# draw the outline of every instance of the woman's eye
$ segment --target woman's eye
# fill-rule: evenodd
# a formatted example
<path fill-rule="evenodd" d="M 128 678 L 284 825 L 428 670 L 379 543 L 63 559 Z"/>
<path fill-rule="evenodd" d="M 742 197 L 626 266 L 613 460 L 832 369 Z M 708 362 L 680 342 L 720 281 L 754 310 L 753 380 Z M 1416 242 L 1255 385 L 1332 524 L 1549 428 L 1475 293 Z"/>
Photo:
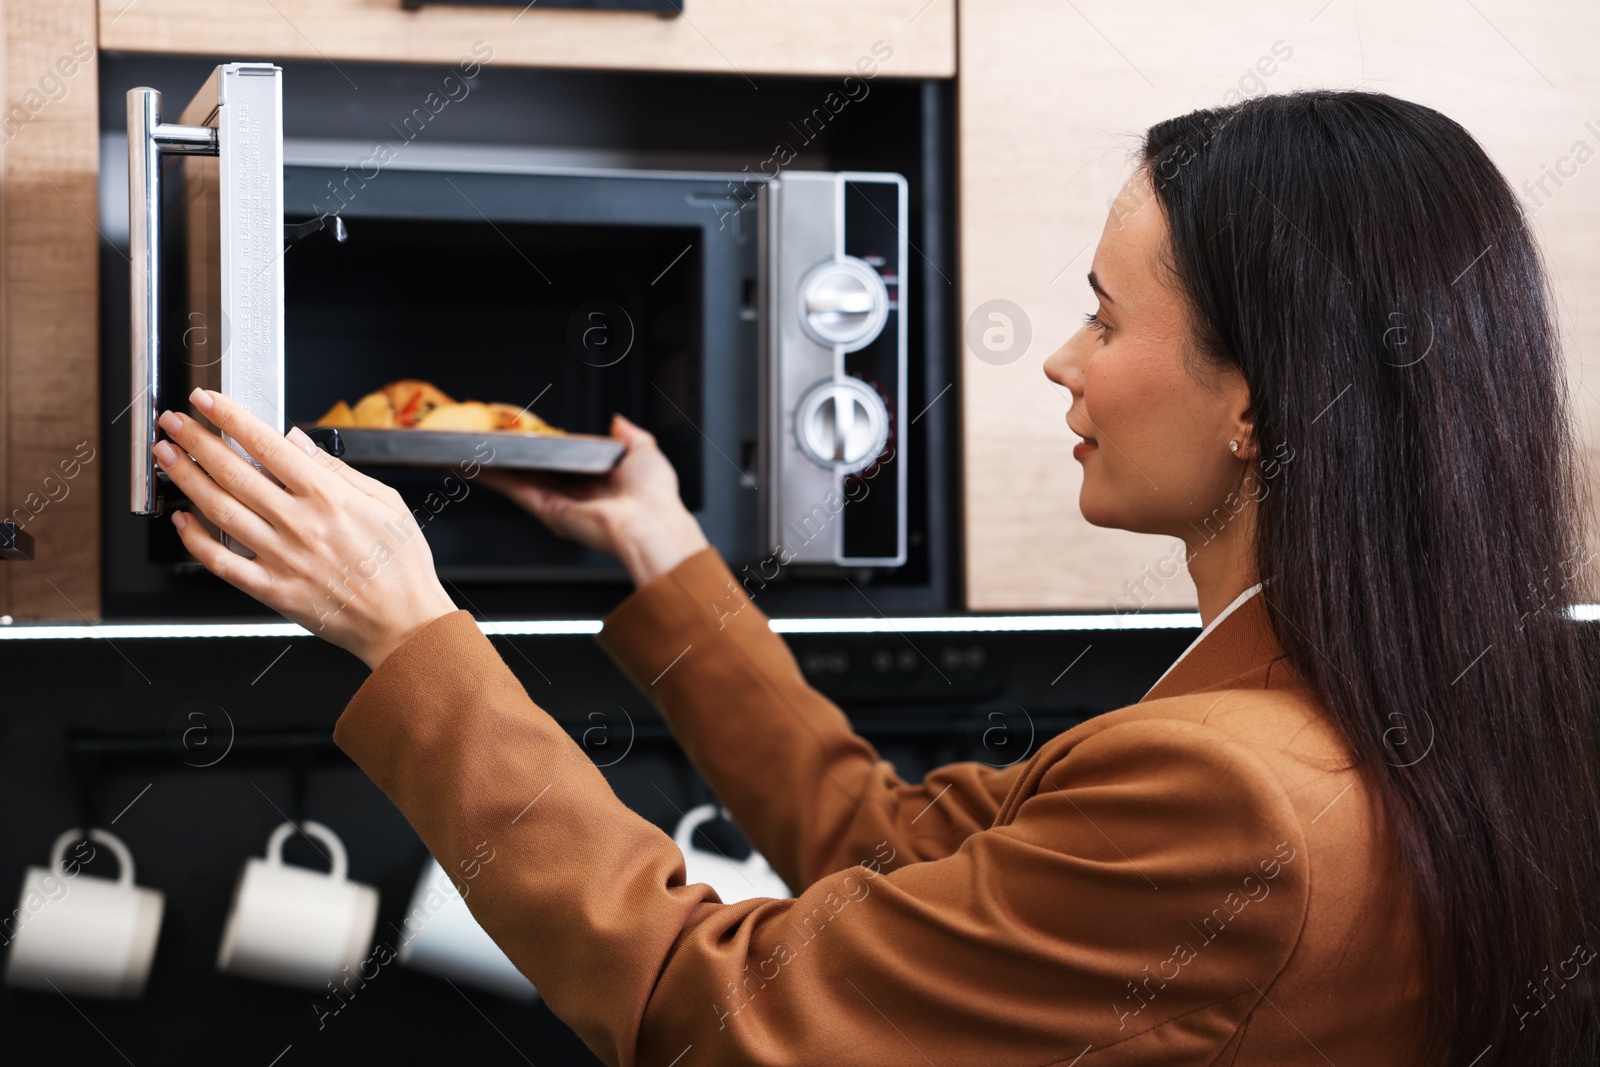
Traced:
<path fill-rule="evenodd" d="M 1085 315 L 1084 320 L 1085 325 L 1092 330 L 1098 332 L 1102 332 L 1107 329 L 1106 325 L 1098 316 L 1097 312 L 1090 312 Z"/>

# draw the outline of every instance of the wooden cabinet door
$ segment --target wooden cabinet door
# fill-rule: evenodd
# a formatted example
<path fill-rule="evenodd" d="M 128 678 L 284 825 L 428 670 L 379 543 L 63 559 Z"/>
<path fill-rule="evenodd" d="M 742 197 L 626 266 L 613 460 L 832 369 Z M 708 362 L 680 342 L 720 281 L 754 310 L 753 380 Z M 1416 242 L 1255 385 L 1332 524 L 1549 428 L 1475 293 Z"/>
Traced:
<path fill-rule="evenodd" d="M 0 437 L 0 518 L 16 522 L 33 541 L 34 559 L 0 562 L 0 616 L 86 620 L 100 611 L 100 502 L 102 414 L 99 409 L 98 166 L 96 7 L 92 0 L 8 0 L 0 6 L 0 63 L 3 67 L 4 113 L 0 119 Z"/>
<path fill-rule="evenodd" d="M 235 59 L 287 58 L 455 62 L 480 41 L 492 52 L 492 62 L 526 66 L 699 71 L 749 77 L 756 74 L 847 74 L 879 39 L 894 49 L 894 59 L 883 70 L 892 77 L 950 76 L 955 70 L 954 0 L 686 0 L 684 13 L 672 18 L 647 13 L 557 10 L 540 6 L 436 6 L 404 11 L 399 0 L 160 0 L 101 0 L 103 43 L 107 50 L 209 54 Z"/>

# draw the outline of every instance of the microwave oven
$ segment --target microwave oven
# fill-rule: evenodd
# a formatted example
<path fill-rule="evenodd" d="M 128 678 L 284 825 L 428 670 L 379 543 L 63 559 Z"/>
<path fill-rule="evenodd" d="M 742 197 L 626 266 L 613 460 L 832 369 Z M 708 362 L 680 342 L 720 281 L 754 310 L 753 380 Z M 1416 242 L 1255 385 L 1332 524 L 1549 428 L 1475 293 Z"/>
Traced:
<path fill-rule="evenodd" d="M 205 580 L 158 517 L 172 510 L 176 490 L 152 463 L 156 416 L 167 406 L 186 411 L 192 385 L 221 390 L 273 426 L 308 425 L 329 408 L 401 379 L 425 379 L 455 397 L 512 403 L 575 435 L 603 435 L 614 411 L 651 430 L 677 472 L 685 501 L 747 589 L 794 582 L 848 589 L 906 567 L 911 489 L 909 325 L 916 307 L 908 276 L 908 180 L 897 172 L 865 170 L 786 170 L 782 174 L 552 165 L 515 146 L 454 144 L 386 159 L 363 142 L 283 135 L 284 69 L 256 62 L 219 64 L 175 122 L 166 118 L 158 90 L 127 90 L 129 300 L 127 478 L 123 515 L 144 520 L 150 546 L 136 558 L 148 589 Z M 469 463 L 496 464 L 492 447 L 410 462 L 374 451 L 365 438 L 407 435 L 346 433 L 318 440 L 401 491 L 423 524 L 441 574 L 464 598 L 506 604 L 489 590 L 617 584 L 616 562 L 554 537 L 497 493 L 471 484 Z M 125 553 L 109 584 L 139 587 Z M 544 608 L 581 603 L 569 595 Z"/>

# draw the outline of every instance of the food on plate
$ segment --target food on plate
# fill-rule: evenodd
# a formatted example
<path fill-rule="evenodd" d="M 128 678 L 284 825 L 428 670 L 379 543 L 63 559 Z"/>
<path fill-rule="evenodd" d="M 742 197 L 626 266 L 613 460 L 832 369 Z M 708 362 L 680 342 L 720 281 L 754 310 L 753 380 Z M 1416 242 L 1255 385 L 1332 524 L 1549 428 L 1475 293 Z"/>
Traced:
<path fill-rule="evenodd" d="M 352 412 L 352 425 L 365 427 L 388 428 L 396 425 L 394 408 L 388 397 L 381 393 L 367 395 L 358 402 Z"/>
<path fill-rule="evenodd" d="M 412 379 L 396 381 L 362 397 L 353 407 L 341 399 L 314 424 L 319 427 L 367 428 L 408 428 L 461 431 L 502 431 L 557 435 L 565 434 L 524 408 L 505 403 L 488 403 L 472 400 L 458 402 L 429 382 Z"/>
<path fill-rule="evenodd" d="M 530 411 L 510 404 L 500 403 L 491 403 L 487 406 L 492 409 L 499 417 L 501 429 L 549 434 L 563 434 L 561 430 L 555 428 Z"/>
<path fill-rule="evenodd" d="M 460 403 L 446 403 L 432 408 L 415 421 L 415 426 L 420 429 L 481 431 L 500 429 L 500 417 L 486 404 L 474 400 Z"/>
<path fill-rule="evenodd" d="M 348 403 L 341 399 L 320 418 L 315 425 L 322 426 L 334 426 L 349 427 L 357 425 L 357 416 Z"/>
<path fill-rule="evenodd" d="M 453 399 L 427 381 L 404 379 L 385 385 L 380 391 L 388 397 L 394 408 L 396 423 L 401 426 L 414 426 L 433 409 L 454 403 Z"/>

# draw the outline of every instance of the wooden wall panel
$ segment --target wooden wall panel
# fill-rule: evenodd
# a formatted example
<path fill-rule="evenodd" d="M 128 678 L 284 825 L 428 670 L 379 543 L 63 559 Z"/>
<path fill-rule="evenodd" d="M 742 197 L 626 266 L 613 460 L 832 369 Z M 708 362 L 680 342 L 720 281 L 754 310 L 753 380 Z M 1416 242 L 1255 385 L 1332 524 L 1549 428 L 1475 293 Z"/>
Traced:
<path fill-rule="evenodd" d="M 0 512 L 20 522 L 35 541 L 35 559 L 0 563 L 0 612 L 19 619 L 96 617 L 100 609 L 100 454 L 97 201 L 98 143 L 96 66 L 97 14 L 92 0 L 7 0 L 2 10 L 4 114 L 0 116 L 0 408 Z"/>
<path fill-rule="evenodd" d="M 1504 0 L 1421 0 L 1383 7 L 1340 0 L 1287 7 L 1229 0 L 1200 5 L 1160 0 L 1128 5 L 1106 0 L 972 0 L 958 12 L 962 317 L 991 300 L 1008 300 L 1024 310 L 1034 333 L 1026 354 L 1003 366 L 962 353 L 967 599 L 973 609 L 1057 609 L 1103 611 L 1130 602 L 1123 584 L 1162 570 L 1178 541 L 1090 527 L 1076 508 L 1081 475 L 1063 419 L 1071 397 L 1044 379 L 1040 365 L 1094 307 L 1084 280 L 1112 198 L 1131 172 L 1130 154 L 1146 127 L 1160 119 L 1246 95 L 1316 86 L 1377 89 L 1440 108 L 1473 133 L 1519 190 L 1559 165 L 1567 177 L 1528 200 L 1557 284 L 1577 411 L 1591 455 L 1600 447 L 1600 389 L 1593 367 L 1600 354 L 1600 156 L 1600 68 L 1593 63 L 1593 42 L 1600 38 L 1600 5 L 1578 0 L 1531 6 Z M 1181 569 L 1174 580 L 1149 583 L 1151 607 L 1194 607 L 1194 588 Z"/>
<path fill-rule="evenodd" d="M 846 74 L 877 39 L 887 42 L 896 52 L 882 70 L 890 77 L 953 75 L 955 0 L 687 0 L 685 14 L 670 19 L 643 13 L 560 11 L 538 7 L 425 7 L 419 11 L 403 11 L 398 0 L 205 0 L 101 0 L 101 35 L 106 50 L 202 53 L 247 58 L 390 59 L 455 63 L 479 39 L 494 49 L 494 63 L 532 66 L 695 71 L 751 75 L 759 73 Z"/>
<path fill-rule="evenodd" d="M 6 410 L 6 382 L 5 341 L 0 336 L 0 508 L 9 508 L 8 481 L 6 463 L 9 426 Z M 0 10 L 0 95 L 0 105 L 6 105 L 11 98 L 9 76 L 11 70 L 9 20 Z M 11 134 L 0 125 L 0 256 L 9 251 L 7 226 L 3 209 L 7 188 L 5 170 L 7 154 L 6 146 Z M 9 618 L 11 568 L 0 560 L 0 618 Z M 9 295 L 4 261 L 0 259 L 0 325 L 9 321 L 8 310 Z"/>

